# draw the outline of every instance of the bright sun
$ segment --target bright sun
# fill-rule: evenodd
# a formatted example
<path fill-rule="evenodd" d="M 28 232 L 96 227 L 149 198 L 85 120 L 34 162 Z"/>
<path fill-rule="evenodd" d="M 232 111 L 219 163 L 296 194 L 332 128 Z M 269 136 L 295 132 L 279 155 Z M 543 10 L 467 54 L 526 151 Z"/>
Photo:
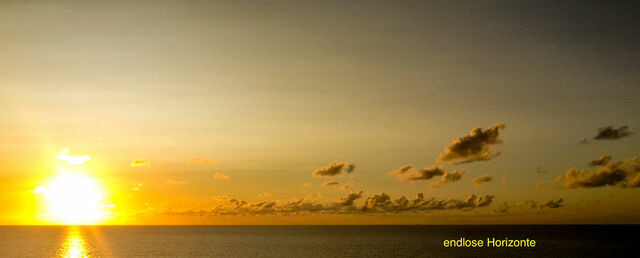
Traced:
<path fill-rule="evenodd" d="M 52 179 L 43 185 L 35 189 L 34 192 L 41 195 L 45 203 L 46 209 L 42 215 L 50 222 L 64 224 L 94 224 L 98 223 L 106 218 L 105 205 L 103 205 L 103 190 L 95 179 L 84 175 L 74 174 L 62 174 Z"/>

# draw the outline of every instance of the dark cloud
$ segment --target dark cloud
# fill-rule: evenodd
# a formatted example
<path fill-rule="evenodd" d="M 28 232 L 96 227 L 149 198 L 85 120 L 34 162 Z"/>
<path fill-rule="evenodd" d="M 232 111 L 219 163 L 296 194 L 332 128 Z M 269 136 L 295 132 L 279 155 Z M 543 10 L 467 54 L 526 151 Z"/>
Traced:
<path fill-rule="evenodd" d="M 568 170 L 565 175 L 558 176 L 556 179 L 555 184 L 565 188 L 589 188 L 600 187 L 609 185 L 613 186 L 616 185 L 625 188 L 640 187 L 640 161 L 635 156 L 634 158 L 621 161 L 610 161 L 605 165 L 599 166 L 595 172 L 589 172 L 585 170 L 580 170 L 574 167 Z"/>
<path fill-rule="evenodd" d="M 328 177 L 335 176 L 344 172 L 348 173 L 352 173 L 355 169 L 355 165 L 347 162 L 332 162 L 330 165 L 322 168 L 317 169 L 311 174 L 315 177 Z"/>
<path fill-rule="evenodd" d="M 408 179 L 410 181 L 417 181 L 428 180 L 436 176 L 440 176 L 445 175 L 446 171 L 443 167 L 433 166 L 429 168 L 424 168 L 419 170 L 414 174 L 409 176 Z"/>
<path fill-rule="evenodd" d="M 538 207 L 541 209 L 546 208 L 550 208 L 552 209 L 564 207 L 563 202 L 564 202 L 563 198 L 561 198 L 556 201 L 557 200 L 549 200 Z"/>
<path fill-rule="evenodd" d="M 451 144 L 445 147 L 444 153 L 441 154 L 437 159 L 438 162 L 452 162 L 456 161 L 460 163 L 464 163 L 478 161 L 485 161 L 497 156 L 500 153 L 493 153 L 490 146 L 502 143 L 502 141 L 499 137 L 500 132 L 504 129 L 505 125 L 502 123 L 498 123 L 494 126 L 490 127 L 483 131 L 481 128 L 475 128 L 467 135 L 453 140 Z"/>
<path fill-rule="evenodd" d="M 335 186 L 339 184 L 339 182 L 335 181 L 328 181 L 324 183 L 321 185 L 324 187 L 332 186 Z"/>
<path fill-rule="evenodd" d="M 492 181 L 493 177 L 489 175 L 483 175 L 481 176 L 480 176 L 473 178 L 472 182 L 479 188 L 483 186 L 483 184 L 488 182 Z"/>
<path fill-rule="evenodd" d="M 429 180 L 435 177 L 440 177 L 440 180 L 433 185 L 433 187 L 438 187 L 443 185 L 447 183 L 459 181 L 461 179 L 465 172 L 464 170 L 458 170 L 448 171 L 442 166 L 434 166 L 417 170 L 411 165 L 406 165 L 397 170 L 392 171 L 387 174 L 390 175 L 395 175 L 399 180 L 412 182 L 417 181 L 422 181 Z"/>
<path fill-rule="evenodd" d="M 594 160 L 589 163 L 589 166 L 603 166 L 607 164 L 610 161 L 612 157 L 608 155 L 603 155 L 596 159 Z"/>
<path fill-rule="evenodd" d="M 493 195 L 478 196 L 474 195 L 469 195 L 465 200 L 451 199 L 445 199 L 439 200 L 434 198 L 426 199 L 422 193 L 418 193 L 416 197 L 412 199 L 402 196 L 394 201 L 387 193 L 380 193 L 369 197 L 361 204 L 357 204 L 356 201 L 362 198 L 363 191 L 350 193 L 346 196 L 335 202 L 327 203 L 320 203 L 314 200 L 300 199 L 285 202 L 279 201 L 266 201 L 255 203 L 250 203 L 226 197 L 220 197 L 216 198 L 216 206 L 208 210 L 177 212 L 166 212 L 166 214 L 175 215 L 189 215 L 208 216 L 231 215 L 250 215 L 273 214 L 287 215 L 302 214 L 357 214 L 380 213 L 421 212 L 436 210 L 470 210 L 490 205 L 494 199 Z"/>
<path fill-rule="evenodd" d="M 598 129 L 598 133 L 591 139 L 594 140 L 616 140 L 631 136 L 636 133 L 635 132 L 630 131 L 628 126 L 622 126 L 618 128 L 617 129 L 612 126 L 609 126 L 601 128 Z M 590 139 L 583 139 L 583 140 L 579 142 L 582 144 L 586 144 L 590 143 Z"/>

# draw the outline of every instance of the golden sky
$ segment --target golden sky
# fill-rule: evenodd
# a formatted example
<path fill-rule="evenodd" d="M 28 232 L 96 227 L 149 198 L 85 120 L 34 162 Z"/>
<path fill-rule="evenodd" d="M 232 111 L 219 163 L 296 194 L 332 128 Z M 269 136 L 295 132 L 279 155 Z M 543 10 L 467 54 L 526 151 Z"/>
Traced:
<path fill-rule="evenodd" d="M 216 2 L 203 1 L 101 2 L 2 1 L 0 9 L 0 224 L 104 223 L 109 224 L 480 224 L 503 223 L 640 223 L 638 155 L 640 50 L 637 14 L 622 3 L 548 3 L 504 2 L 500 3 L 397 1 L 389 2 L 297 1 Z"/>

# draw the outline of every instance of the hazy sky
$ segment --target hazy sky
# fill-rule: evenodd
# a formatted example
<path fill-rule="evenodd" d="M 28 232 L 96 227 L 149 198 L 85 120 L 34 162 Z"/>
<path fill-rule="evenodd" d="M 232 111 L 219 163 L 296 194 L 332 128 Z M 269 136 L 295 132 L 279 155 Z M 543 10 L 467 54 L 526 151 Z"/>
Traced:
<path fill-rule="evenodd" d="M 640 223 L 638 188 L 640 163 L 632 158 L 639 156 L 640 98 L 640 9 L 636 2 L 530 1 L 156 1 L 4 1 L 0 2 L 0 214 L 0 224 L 43 223 L 33 219 L 35 193 L 29 192 L 55 174 L 58 153 L 67 147 L 70 155 L 88 155 L 87 172 L 104 184 L 118 217 L 108 223 L 174 224 L 243 224 L 477 223 Z M 427 200 L 413 206 L 393 201 L 405 195 L 411 201 L 419 192 Z M 592 167 L 588 163 L 603 155 L 611 155 L 610 161 Z M 437 160 L 448 145 L 455 160 Z M 472 180 L 485 174 L 492 179 L 479 187 Z M 314 171 L 327 167 L 326 174 L 342 172 L 330 177 L 313 176 Z M 408 165 L 414 168 L 396 176 L 387 174 Z M 330 180 L 340 183 L 334 186 L 321 186 Z M 355 203 L 344 202 L 350 192 Z M 346 191 L 342 185 L 354 182 Z"/>

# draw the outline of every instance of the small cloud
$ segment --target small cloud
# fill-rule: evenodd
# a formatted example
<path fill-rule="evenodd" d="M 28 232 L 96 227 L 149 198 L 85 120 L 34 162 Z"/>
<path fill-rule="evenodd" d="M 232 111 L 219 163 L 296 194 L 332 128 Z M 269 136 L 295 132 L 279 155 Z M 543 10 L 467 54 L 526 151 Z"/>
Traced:
<path fill-rule="evenodd" d="M 557 200 L 550 200 L 544 203 L 539 206 L 540 209 L 546 208 L 550 208 L 552 209 L 564 207 L 563 202 L 564 202 L 563 198 L 561 198 Z"/>
<path fill-rule="evenodd" d="M 538 209 L 550 208 L 551 209 L 561 208 L 564 207 L 564 198 L 560 198 L 557 200 L 552 199 L 542 203 L 532 200 L 527 200 L 523 202 L 520 206 L 524 206 L 525 208 Z"/>
<path fill-rule="evenodd" d="M 212 165 L 216 163 L 213 159 L 198 157 L 194 157 L 187 160 L 187 163 L 192 164 L 210 165 Z"/>
<path fill-rule="evenodd" d="M 603 166 L 608 164 L 608 163 L 612 158 L 611 156 L 607 155 L 603 155 L 598 158 L 594 160 L 589 163 L 589 166 Z"/>
<path fill-rule="evenodd" d="M 444 152 L 437 159 L 438 162 L 452 162 L 465 163 L 477 161 L 486 161 L 499 155 L 499 152 L 494 154 L 490 148 L 494 145 L 503 143 L 499 136 L 500 132 L 506 127 L 503 123 L 498 123 L 494 126 L 490 127 L 483 131 L 481 128 L 473 128 L 469 134 L 459 138 L 454 139 L 452 143 L 444 148 Z"/>
<path fill-rule="evenodd" d="M 341 189 L 346 190 L 353 186 L 355 183 L 353 182 L 349 182 L 345 184 L 341 187 Z"/>
<path fill-rule="evenodd" d="M 273 193 L 263 192 L 265 193 L 261 193 L 257 196 L 260 198 L 269 198 L 273 196 Z"/>
<path fill-rule="evenodd" d="M 330 177 L 335 176 L 342 173 L 342 172 L 351 173 L 355 170 L 355 165 L 347 162 L 332 162 L 330 165 L 322 168 L 316 169 L 312 174 L 312 176 L 317 177 Z"/>
<path fill-rule="evenodd" d="M 328 181 L 322 184 L 323 187 L 335 186 L 339 184 L 339 182 L 335 181 Z"/>
<path fill-rule="evenodd" d="M 215 173 L 213 177 L 215 178 L 213 179 L 218 179 L 225 180 L 231 178 L 227 175 L 222 173 Z"/>
<path fill-rule="evenodd" d="M 72 156 L 66 155 L 70 152 L 69 151 L 68 149 L 63 149 L 56 157 L 57 159 L 65 161 L 70 165 L 81 165 L 85 163 L 85 161 L 91 160 L 90 159 L 90 157 L 86 155 L 82 156 Z"/>
<path fill-rule="evenodd" d="M 483 184 L 489 182 L 493 180 L 492 176 L 488 175 L 484 175 L 476 177 L 471 181 L 479 188 L 482 188 Z"/>
<path fill-rule="evenodd" d="M 166 184 L 177 185 L 185 185 L 191 183 L 188 181 L 177 180 L 171 179 L 169 179 L 165 181 Z"/>
<path fill-rule="evenodd" d="M 461 179 L 465 172 L 464 168 L 463 170 L 456 170 L 449 172 L 445 172 L 442 176 L 440 180 L 441 181 L 436 182 L 432 187 L 439 187 L 445 184 L 458 181 Z"/>
<path fill-rule="evenodd" d="M 631 136 L 636 133 L 629 130 L 629 127 L 625 125 L 618 128 L 611 126 L 603 127 L 598 129 L 598 133 L 591 139 L 594 140 L 616 140 Z M 590 139 L 584 139 L 578 143 L 582 144 L 586 144 L 590 143 Z"/>
<path fill-rule="evenodd" d="M 138 159 L 134 161 L 129 165 L 132 167 L 140 167 L 144 166 L 149 167 L 150 165 L 150 164 L 149 160 L 145 159 Z"/>
<path fill-rule="evenodd" d="M 549 172 L 548 171 L 540 167 L 536 167 L 536 170 L 535 168 L 534 173 L 540 174 L 545 173 Z"/>
<path fill-rule="evenodd" d="M 309 187 L 312 185 L 309 183 L 303 183 L 302 186 L 304 188 Z"/>

